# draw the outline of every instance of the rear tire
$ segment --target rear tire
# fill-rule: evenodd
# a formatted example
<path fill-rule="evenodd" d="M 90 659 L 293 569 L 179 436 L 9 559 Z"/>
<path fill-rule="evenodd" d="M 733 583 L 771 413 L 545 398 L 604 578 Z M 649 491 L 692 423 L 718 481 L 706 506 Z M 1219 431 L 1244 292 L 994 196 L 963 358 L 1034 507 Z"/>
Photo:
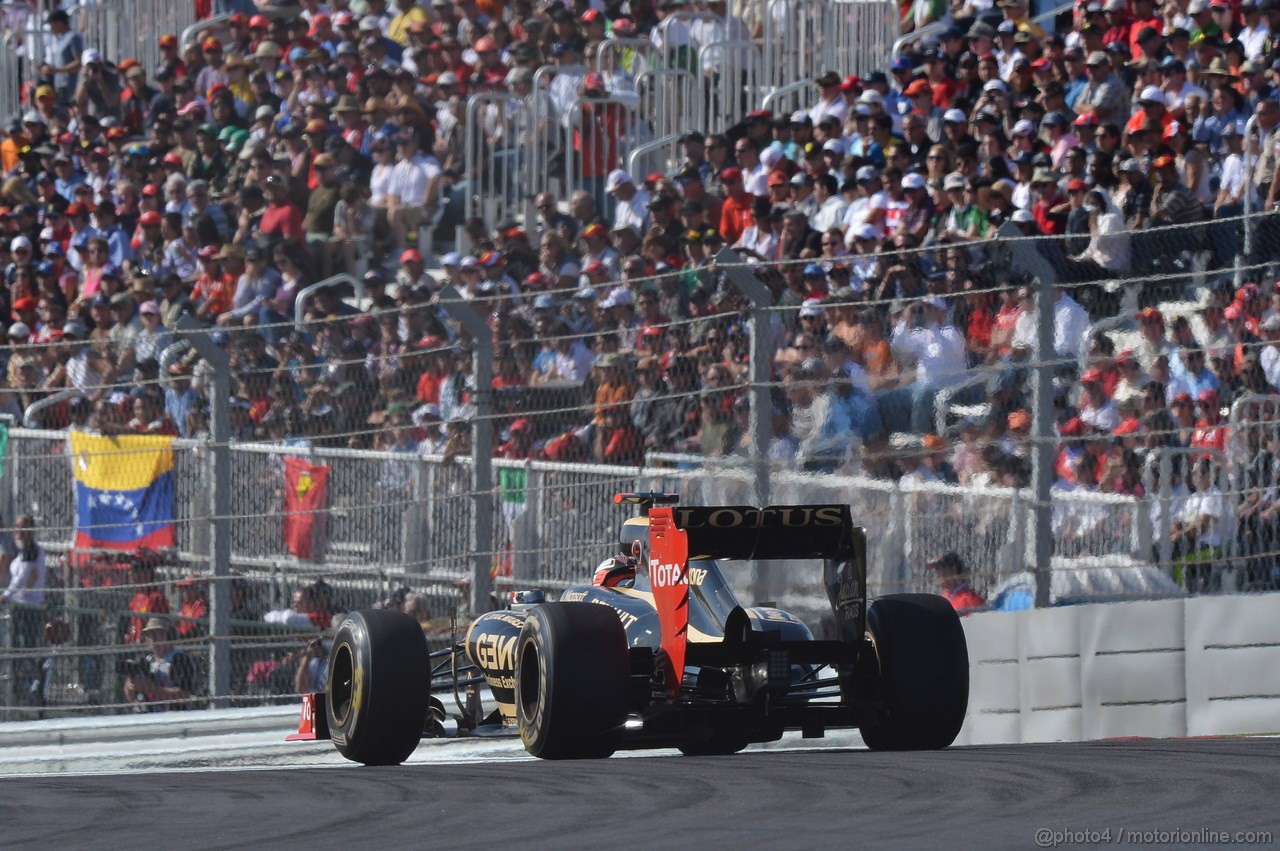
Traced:
<path fill-rule="evenodd" d="M 949 746 L 959 733 L 967 711 L 969 683 L 967 646 L 959 617 L 945 597 L 926 594 L 907 594 L 882 597 L 868 609 L 867 626 L 879 660 L 877 682 L 882 708 L 875 722 L 860 729 L 864 741 L 871 750 L 917 750 L 940 749 Z"/>
<path fill-rule="evenodd" d="M 531 609 L 517 641 L 516 696 L 517 724 L 525 747 L 532 755 L 545 759 L 581 759 L 609 757 L 615 751 L 621 739 L 627 717 L 630 685 L 630 665 L 625 632 L 614 608 L 590 603 L 547 603 Z"/>
<path fill-rule="evenodd" d="M 350 614 L 338 629 L 330 652 L 326 710 L 331 737 L 339 752 L 348 759 L 368 765 L 398 765 L 414 752 L 422 736 L 430 695 L 430 658 L 425 636 L 416 618 L 391 610 L 365 610 Z"/>

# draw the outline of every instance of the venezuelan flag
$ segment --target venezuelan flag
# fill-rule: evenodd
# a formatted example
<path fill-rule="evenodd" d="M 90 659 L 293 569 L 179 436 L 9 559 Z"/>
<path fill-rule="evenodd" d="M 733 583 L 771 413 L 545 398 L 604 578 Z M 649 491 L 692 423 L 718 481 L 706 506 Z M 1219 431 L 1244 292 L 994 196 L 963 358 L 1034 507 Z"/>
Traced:
<path fill-rule="evenodd" d="M 174 514 L 175 483 L 172 437 L 155 435 L 102 436 L 72 430 L 69 437 L 77 501 L 76 547 L 126 550 L 167 547 L 175 545 Z"/>

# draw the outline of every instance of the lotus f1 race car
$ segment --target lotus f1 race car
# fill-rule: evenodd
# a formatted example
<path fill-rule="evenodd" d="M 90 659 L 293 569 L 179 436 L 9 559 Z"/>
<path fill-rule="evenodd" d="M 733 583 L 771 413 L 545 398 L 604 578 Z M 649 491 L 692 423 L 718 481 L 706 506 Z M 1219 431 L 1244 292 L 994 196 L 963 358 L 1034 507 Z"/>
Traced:
<path fill-rule="evenodd" d="M 859 728 L 866 745 L 875 750 L 935 749 L 950 746 L 962 726 L 968 702 L 968 655 L 960 620 L 946 599 L 932 595 L 892 595 L 867 603 L 864 529 L 855 526 L 846 505 L 685 507 L 669 494 L 617 494 L 615 503 L 640 506 L 643 515 L 624 521 L 618 554 L 602 563 L 592 584 L 568 589 L 553 603 L 540 591 L 515 592 L 509 609 L 479 615 L 456 646 L 430 654 L 422 631 L 412 617 L 385 609 L 355 612 L 342 623 L 332 644 L 326 693 L 307 696 L 314 738 L 328 736 L 345 757 L 366 764 L 401 764 L 423 738 L 454 730 L 517 729 L 528 752 L 545 759 L 606 758 L 619 749 L 676 748 L 686 754 L 731 754 L 753 743 L 778 740 L 787 729 L 820 738 L 828 728 Z M 817 640 L 802 620 L 774 607 L 742 607 L 721 573 L 752 561 L 820 558 L 836 634 Z M 498 709 L 482 720 L 476 687 L 487 683 Z M 449 717 L 438 695 L 453 690 L 461 714 Z"/>

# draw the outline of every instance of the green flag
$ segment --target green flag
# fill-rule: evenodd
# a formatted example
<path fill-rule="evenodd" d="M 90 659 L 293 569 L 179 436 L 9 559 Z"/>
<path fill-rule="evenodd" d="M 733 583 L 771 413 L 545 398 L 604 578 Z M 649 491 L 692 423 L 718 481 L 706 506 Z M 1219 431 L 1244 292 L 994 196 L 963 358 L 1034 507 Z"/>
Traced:
<path fill-rule="evenodd" d="M 9 433 L 9 427 L 7 422 L 0 420 L 0 476 L 4 475 L 6 453 Z"/>

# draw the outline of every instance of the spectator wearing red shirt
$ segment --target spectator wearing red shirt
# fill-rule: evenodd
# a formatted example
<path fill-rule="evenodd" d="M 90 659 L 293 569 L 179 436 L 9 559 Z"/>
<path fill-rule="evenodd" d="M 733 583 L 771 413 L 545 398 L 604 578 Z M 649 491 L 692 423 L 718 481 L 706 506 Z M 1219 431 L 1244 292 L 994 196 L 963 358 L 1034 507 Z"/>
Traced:
<path fill-rule="evenodd" d="M 581 105 L 580 122 L 574 129 L 574 150 L 581 158 L 581 166 L 584 185 L 596 200 L 598 209 L 605 209 L 604 196 L 596 188 L 603 188 L 604 179 L 619 160 L 619 152 L 624 131 L 624 118 L 622 109 L 617 103 L 597 103 L 589 99 L 601 98 L 606 95 L 604 78 L 599 73 L 590 73 L 585 76 L 582 87 L 582 97 L 589 100 Z"/>
<path fill-rule="evenodd" d="M 158 43 L 160 58 L 156 68 L 166 68 L 172 72 L 174 77 L 180 78 L 188 76 L 188 69 L 186 63 L 180 58 L 178 37 L 173 34 L 167 34 L 160 36 Z"/>
<path fill-rule="evenodd" d="M 962 90 L 961 83 L 950 72 L 946 55 L 942 52 L 937 50 L 927 50 L 924 55 L 926 75 L 930 87 L 932 103 L 934 107 L 940 110 L 945 110 L 951 107 L 954 99 Z"/>
<path fill-rule="evenodd" d="M 627 466 L 634 466 L 640 463 L 643 456 L 641 438 L 630 421 L 627 405 L 623 404 L 607 408 L 603 414 L 604 422 L 597 428 L 594 449 L 594 459 L 596 463 Z"/>
<path fill-rule="evenodd" d="M 521 371 L 519 362 L 513 350 L 509 346 L 500 348 L 497 360 L 495 373 L 492 383 L 493 389 L 498 390 L 526 386 L 527 382 Z"/>
<path fill-rule="evenodd" d="M 933 571 L 940 594 L 949 601 L 958 614 L 964 615 L 987 606 L 987 601 L 969 583 L 967 577 L 967 568 L 960 556 L 954 551 L 949 551 L 928 562 L 926 568 Z"/>
<path fill-rule="evenodd" d="M 1033 215 L 1041 233 L 1047 235 L 1059 235 L 1065 233 L 1067 220 L 1070 209 L 1070 200 L 1060 194 L 1056 177 L 1048 169 L 1039 169 L 1033 174 L 1032 185 L 1038 196 L 1033 208 Z"/>
<path fill-rule="evenodd" d="M 992 341 L 992 333 L 997 318 L 996 309 L 997 294 L 989 291 L 977 291 L 977 284 L 971 279 L 965 279 L 962 285 L 964 300 L 964 312 L 967 312 L 966 329 L 966 341 L 969 351 L 981 361 L 986 361 L 990 353 Z"/>
<path fill-rule="evenodd" d="M 1103 36 L 1104 43 L 1109 45 L 1114 43 L 1118 43 L 1131 46 L 1131 35 L 1132 23 L 1129 17 L 1128 0 L 1106 0 L 1104 6 L 1108 27 Z M 1132 53 L 1133 58 L 1138 58 L 1138 52 Z"/>
<path fill-rule="evenodd" d="M 507 441 L 500 445 L 495 451 L 495 457 L 511 460 L 525 460 L 532 457 L 534 432 L 532 423 L 528 418 L 522 417 L 512 422 L 507 431 L 509 436 Z"/>
<path fill-rule="evenodd" d="M 719 227 L 720 235 L 727 244 L 736 244 L 745 230 L 752 224 L 751 213 L 754 197 L 746 191 L 741 170 L 732 166 L 722 170 L 720 177 L 728 195 L 722 207 Z"/>
<path fill-rule="evenodd" d="M 232 308 L 236 285 L 231 276 L 223 271 L 221 261 L 228 256 L 227 249 L 212 245 L 207 245 L 199 250 L 201 273 L 194 286 L 191 295 L 197 305 L 196 316 L 205 320 L 214 320 Z"/>
<path fill-rule="evenodd" d="M 149 617 L 156 614 L 167 614 L 170 610 L 168 600 L 160 588 L 154 584 L 154 567 L 148 554 L 140 553 L 133 558 L 130 565 L 129 582 L 134 590 L 128 606 L 128 610 L 139 615 L 129 620 L 124 643 L 139 644 L 143 642 L 143 630 Z"/>
<path fill-rule="evenodd" d="M 1129 35 L 1129 43 L 1132 59 L 1141 58 L 1142 52 L 1139 42 L 1145 29 L 1150 28 L 1157 34 L 1162 33 L 1164 28 L 1164 20 L 1154 14 L 1154 0 L 1133 0 L 1133 17 L 1130 22 Z"/>
<path fill-rule="evenodd" d="M 1167 130 L 1174 120 L 1172 115 L 1166 107 L 1167 102 L 1165 93 L 1156 86 L 1148 86 L 1141 91 L 1138 100 L 1140 108 L 1133 113 L 1125 126 L 1125 134 L 1131 135 L 1141 132 L 1145 129 L 1149 121 L 1156 121 L 1161 125 L 1162 131 Z"/>
<path fill-rule="evenodd" d="M 273 243 L 283 241 L 301 244 L 303 237 L 302 216 L 298 208 L 289 201 L 287 184 L 279 175 L 270 175 L 265 182 L 268 204 L 259 225 L 258 234 L 261 241 Z"/>
<path fill-rule="evenodd" d="M 444 340 L 430 335 L 419 342 L 418 348 L 423 350 L 426 361 L 426 365 L 416 387 L 417 398 L 424 403 L 439 405 L 441 386 L 451 372 L 451 364 L 448 350 L 443 348 Z"/>
<path fill-rule="evenodd" d="M 475 71 L 484 86 L 504 86 L 509 69 L 502 61 L 495 39 L 490 36 L 482 36 L 475 43 L 473 48 L 479 59 L 479 63 Z"/>
<path fill-rule="evenodd" d="M 181 617 L 176 622 L 175 628 L 179 638 L 189 638 L 198 636 L 205 631 L 205 626 L 197 621 L 208 618 L 208 606 L 207 589 L 204 581 L 193 575 L 189 575 L 177 584 L 182 594 L 182 602 L 178 613 Z"/>
<path fill-rule="evenodd" d="M 127 430 L 134 433 L 179 436 L 179 431 L 171 419 L 164 411 L 158 399 L 153 394 L 154 390 L 139 394 L 134 400 L 132 408 L 133 417 L 126 425 Z"/>
<path fill-rule="evenodd" d="M 1226 425 L 1222 421 L 1220 414 L 1220 404 L 1217 392 L 1212 389 L 1203 389 L 1197 397 L 1196 406 L 1200 414 L 1190 442 L 1190 446 L 1220 452 L 1225 451 Z"/>

